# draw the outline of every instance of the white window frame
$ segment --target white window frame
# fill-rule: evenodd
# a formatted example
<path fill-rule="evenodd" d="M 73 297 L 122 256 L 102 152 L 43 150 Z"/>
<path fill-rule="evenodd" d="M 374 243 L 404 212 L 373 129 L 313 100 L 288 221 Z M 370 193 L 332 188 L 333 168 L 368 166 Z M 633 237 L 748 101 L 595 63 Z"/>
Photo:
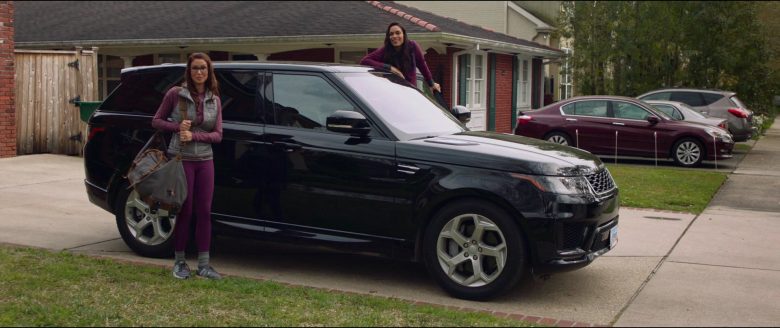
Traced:
<path fill-rule="evenodd" d="M 571 70 L 570 59 L 573 53 L 573 49 L 569 48 L 560 48 L 565 54 L 562 60 L 563 64 L 560 71 L 560 100 L 567 99 L 573 97 L 573 83 Z"/>
<path fill-rule="evenodd" d="M 466 79 L 467 87 L 467 98 L 469 101 L 463 104 L 471 111 L 482 111 L 485 113 L 484 118 L 484 122 L 473 122 L 477 124 L 466 124 L 470 127 L 474 126 L 480 129 L 487 129 L 487 95 L 488 69 L 487 65 L 488 61 L 488 52 L 476 50 L 465 50 L 453 54 L 453 73 L 451 87 L 454 103 L 459 103 L 457 100 L 459 96 L 458 87 L 459 89 L 459 69 L 458 60 L 461 55 L 470 55 L 470 62 L 468 66 L 470 70 L 469 78 Z M 476 71 L 477 56 L 481 56 L 481 76 L 477 76 Z M 481 82 L 479 90 L 475 90 L 475 86 L 477 81 Z"/>
<path fill-rule="evenodd" d="M 122 57 L 102 54 L 99 57 L 100 73 L 98 79 L 98 83 L 100 83 L 99 92 L 99 99 L 105 99 L 110 91 L 113 91 L 108 89 L 108 81 L 121 81 L 121 73 L 117 76 L 108 76 L 108 56 L 113 57 L 121 61 L 122 61 Z"/>
<path fill-rule="evenodd" d="M 532 69 L 532 61 L 531 57 L 521 56 L 516 57 L 518 67 L 516 81 L 517 79 L 516 100 L 516 105 L 519 110 L 531 108 L 531 98 L 532 100 L 531 91 Z"/>

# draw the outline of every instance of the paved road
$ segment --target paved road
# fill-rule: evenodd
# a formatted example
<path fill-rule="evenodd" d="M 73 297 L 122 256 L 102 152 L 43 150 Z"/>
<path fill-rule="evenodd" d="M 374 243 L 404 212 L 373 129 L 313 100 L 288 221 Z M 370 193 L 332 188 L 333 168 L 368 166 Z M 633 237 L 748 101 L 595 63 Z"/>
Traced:
<path fill-rule="evenodd" d="M 751 172 L 772 173 L 761 162 L 780 153 L 780 132 L 773 147 L 759 140 L 754 149 L 762 158 L 746 156 L 704 213 L 700 215 L 621 208 L 620 239 L 618 247 L 582 270 L 556 275 L 543 283 L 527 279 L 505 296 L 490 302 L 473 302 L 450 298 L 429 278 L 421 265 L 359 255 L 340 253 L 312 247 L 293 247 L 250 240 L 217 237 L 214 242 L 213 264 L 224 273 L 313 287 L 392 297 L 429 303 L 537 317 L 604 325 L 779 325 L 780 317 L 776 303 L 780 305 L 780 260 L 773 236 L 780 232 L 777 218 L 780 210 L 755 212 L 746 197 L 734 196 L 732 190 L 752 196 L 756 191 L 735 189 L 755 187 L 756 183 L 740 181 L 756 177 Z M 42 154 L 0 159 L 0 242 L 49 248 L 168 266 L 171 260 L 148 259 L 135 256 L 119 238 L 112 215 L 89 203 L 84 191 L 82 158 Z M 726 207 L 720 203 L 733 204 L 732 198 L 742 199 L 748 209 Z M 758 203 L 767 207 L 771 200 Z"/>

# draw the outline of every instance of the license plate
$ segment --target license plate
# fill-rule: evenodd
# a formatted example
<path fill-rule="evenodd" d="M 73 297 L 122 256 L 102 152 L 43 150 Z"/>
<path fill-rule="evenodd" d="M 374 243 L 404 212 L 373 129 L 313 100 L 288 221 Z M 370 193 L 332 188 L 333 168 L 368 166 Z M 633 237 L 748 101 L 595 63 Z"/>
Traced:
<path fill-rule="evenodd" d="M 609 247 L 610 249 L 614 248 L 618 241 L 618 235 L 617 237 L 618 231 L 618 226 L 616 225 L 610 229 L 609 240 Z"/>

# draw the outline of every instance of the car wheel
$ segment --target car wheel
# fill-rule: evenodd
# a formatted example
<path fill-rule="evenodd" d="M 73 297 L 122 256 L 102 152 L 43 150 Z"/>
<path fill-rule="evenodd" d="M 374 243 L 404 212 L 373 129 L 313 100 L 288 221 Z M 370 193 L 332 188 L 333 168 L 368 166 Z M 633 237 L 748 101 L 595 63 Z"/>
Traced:
<path fill-rule="evenodd" d="M 176 219 L 175 215 L 169 214 L 166 210 L 160 209 L 155 212 L 144 202 L 140 199 L 138 193 L 133 189 L 127 189 L 127 185 L 123 185 L 117 200 L 116 212 L 115 214 L 117 227 L 124 242 L 135 252 L 142 256 L 159 258 L 170 257 L 173 253 L 173 235 Z"/>
<path fill-rule="evenodd" d="M 545 136 L 544 140 L 558 144 L 570 146 L 572 145 L 572 143 L 570 139 L 566 134 L 559 132 L 552 132 Z"/>
<path fill-rule="evenodd" d="M 705 152 L 700 142 L 689 138 L 678 141 L 674 146 L 672 156 L 675 162 L 679 165 L 685 167 L 692 167 L 697 166 L 702 162 L 705 155 Z"/>
<path fill-rule="evenodd" d="M 525 271 L 526 263 L 526 252 L 525 243 L 517 224 L 505 211 L 487 202 L 471 200 L 450 204 L 437 213 L 426 230 L 423 248 L 425 263 L 429 271 L 446 292 L 458 298 L 474 300 L 482 300 L 496 296 L 511 289 L 519 280 Z"/>

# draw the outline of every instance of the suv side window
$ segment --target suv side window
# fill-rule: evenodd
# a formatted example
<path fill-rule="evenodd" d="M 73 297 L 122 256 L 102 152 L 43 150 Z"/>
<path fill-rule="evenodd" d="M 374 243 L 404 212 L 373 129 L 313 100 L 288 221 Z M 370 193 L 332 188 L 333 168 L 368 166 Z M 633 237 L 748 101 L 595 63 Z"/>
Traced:
<path fill-rule="evenodd" d="M 671 92 L 658 92 L 660 93 L 656 93 L 640 98 L 643 100 L 669 100 L 671 96 Z"/>
<path fill-rule="evenodd" d="M 141 73 L 128 74 L 122 78 L 120 85 L 108 96 L 101 106 L 102 110 L 137 113 L 154 114 L 159 107 L 165 94 L 170 88 L 181 84 L 183 77 L 183 68 L 173 69 L 157 70 Z"/>
<path fill-rule="evenodd" d="M 576 115 L 590 116 L 599 117 L 607 117 L 607 101 L 601 100 L 595 100 L 593 101 L 584 101 L 578 102 L 574 104 L 574 110 Z"/>
<path fill-rule="evenodd" d="M 644 120 L 651 115 L 647 111 L 640 107 L 634 104 L 614 101 L 612 102 L 613 108 L 613 114 L 615 118 L 626 119 L 640 120 Z"/>
<path fill-rule="evenodd" d="M 710 93 L 702 93 L 702 95 L 704 99 L 704 105 L 709 105 L 718 101 L 724 97 L 724 96 L 720 94 Z"/>
<path fill-rule="evenodd" d="M 322 77 L 313 75 L 281 74 L 273 74 L 273 93 L 275 116 L 275 123 L 279 125 L 299 127 L 311 129 L 324 129 L 326 122 L 326 118 L 338 110 L 356 111 L 350 102 L 337 90 Z"/>
<path fill-rule="evenodd" d="M 223 120 L 246 122 L 258 122 L 258 111 L 256 106 L 255 97 L 257 86 L 257 72 L 249 71 L 217 71 L 215 73 L 219 81 L 220 93 L 220 98 L 222 102 L 222 114 Z"/>
<path fill-rule="evenodd" d="M 703 106 L 705 105 L 702 97 L 700 93 L 696 92 L 687 92 L 682 91 L 678 92 L 673 92 L 670 100 L 684 103 L 690 106 Z"/>

